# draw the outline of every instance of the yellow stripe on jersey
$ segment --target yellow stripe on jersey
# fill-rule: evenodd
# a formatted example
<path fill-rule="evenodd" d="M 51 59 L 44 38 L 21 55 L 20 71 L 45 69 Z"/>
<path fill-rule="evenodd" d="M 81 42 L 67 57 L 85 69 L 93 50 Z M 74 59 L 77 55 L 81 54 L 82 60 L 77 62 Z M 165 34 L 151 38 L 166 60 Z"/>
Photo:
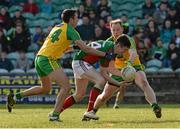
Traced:
<path fill-rule="evenodd" d="M 56 60 L 48 58 L 50 64 L 54 71 L 55 70 L 59 68 L 59 66 Z"/>

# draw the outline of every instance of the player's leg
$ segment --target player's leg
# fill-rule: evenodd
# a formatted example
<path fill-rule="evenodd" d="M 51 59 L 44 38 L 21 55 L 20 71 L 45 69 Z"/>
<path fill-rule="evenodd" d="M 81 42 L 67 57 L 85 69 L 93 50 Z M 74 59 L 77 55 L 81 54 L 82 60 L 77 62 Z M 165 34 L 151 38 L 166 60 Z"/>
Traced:
<path fill-rule="evenodd" d="M 41 86 L 34 86 L 28 89 L 23 91 L 24 92 L 17 93 L 16 96 L 17 99 L 21 99 L 23 97 L 32 96 L 33 95 L 46 94 L 50 92 L 51 86 L 51 80 L 49 76 L 44 76 L 46 77 L 40 77 L 41 82 Z"/>
<path fill-rule="evenodd" d="M 119 105 L 123 100 L 125 93 L 126 87 L 122 85 L 119 90 L 117 94 L 116 93 L 116 98 L 115 103 L 113 107 L 113 108 L 117 109 L 115 108 L 119 108 Z"/>
<path fill-rule="evenodd" d="M 64 101 L 70 88 L 70 84 L 68 78 L 65 73 L 64 73 L 62 68 L 60 68 L 54 71 L 49 75 L 52 79 L 56 81 L 56 83 L 60 86 L 60 90 L 57 96 L 56 101 L 53 112 L 49 114 L 49 120 L 51 121 L 55 121 L 59 120 L 60 111 L 61 111 Z"/>
<path fill-rule="evenodd" d="M 126 86 L 122 84 L 120 88 L 119 87 L 119 92 L 117 94 L 114 106 L 114 108 L 118 108 L 119 106 L 119 102 L 121 102 L 122 101 L 124 97 L 125 91 Z M 119 82 L 120 82 L 124 81 L 122 77 L 114 75 L 111 75 L 111 78 Z M 112 83 L 111 85 L 113 86 Z M 120 69 L 119 68 L 119 70 L 120 70 Z"/>
<path fill-rule="evenodd" d="M 95 85 L 91 88 L 89 98 L 88 106 L 87 111 L 89 111 L 93 109 L 93 106 L 95 101 L 97 97 L 100 93 L 101 90 L 103 89 L 106 82 L 105 80 L 99 72 L 98 72 L 93 68 L 91 69 L 83 75 L 84 77 L 91 81 L 95 83 Z"/>
<path fill-rule="evenodd" d="M 7 100 L 7 107 L 9 112 L 11 112 L 13 107 L 13 104 L 14 106 L 16 100 L 19 99 L 29 96 L 43 94 L 49 93 L 49 92 L 51 88 L 51 79 L 47 76 L 43 77 L 40 77 L 41 82 L 41 86 L 34 86 L 28 89 L 21 92 L 19 92 L 14 95 L 10 93 L 9 95 L 8 93 Z"/>
<path fill-rule="evenodd" d="M 102 90 L 105 84 L 105 80 L 99 72 L 97 72 L 91 64 L 88 64 L 88 63 L 81 60 L 76 60 L 72 62 L 72 65 L 74 73 L 75 78 L 81 78 L 86 79 L 95 83 L 95 86 L 91 89 L 90 94 L 89 102 L 87 111 L 88 110 L 92 109 L 95 101 L 100 92 L 100 90 Z"/>
<path fill-rule="evenodd" d="M 73 73 L 74 71 L 75 84 L 76 90 L 74 94 L 66 98 L 62 108 L 61 112 L 67 108 L 71 106 L 75 103 L 80 101 L 84 96 L 86 91 L 86 86 L 87 88 L 88 81 L 87 79 L 82 77 L 83 74 L 87 71 L 89 70 L 87 69 L 93 67 L 91 66 L 87 67 L 89 68 L 84 67 L 84 64 L 82 67 L 83 61 L 78 60 L 74 60 L 72 63 Z"/>
<path fill-rule="evenodd" d="M 95 85 L 91 88 L 89 98 L 88 106 L 87 111 L 89 111 L 93 109 L 93 106 L 95 101 L 97 97 L 100 93 L 101 89 L 102 91 L 106 82 L 105 80 L 99 72 L 98 72 L 93 68 L 92 68 L 89 70 L 84 74 L 83 75 L 84 78 L 86 78 L 91 81 L 95 83 Z"/>
<path fill-rule="evenodd" d="M 75 78 L 75 83 L 76 89 L 74 94 L 67 97 L 64 102 L 63 107 L 61 111 L 61 112 L 68 108 L 74 104 L 80 101 L 84 98 L 86 91 L 87 86 L 88 84 L 88 80 L 86 79 L 81 79 Z"/>
<path fill-rule="evenodd" d="M 114 86 L 109 84 L 107 84 L 104 89 L 102 93 L 98 96 L 94 104 L 93 110 L 90 111 L 85 114 L 86 118 L 98 120 L 99 118 L 100 117 L 96 116 L 96 113 L 101 106 L 107 102 L 107 100 L 108 100 L 112 97 L 115 92 L 117 92 L 118 89 L 119 91 L 119 87 Z"/>
<path fill-rule="evenodd" d="M 90 92 L 88 105 L 87 110 L 87 112 L 93 109 L 94 103 L 97 97 L 100 93 L 100 92 L 103 88 L 105 84 L 105 80 L 99 72 L 98 72 L 93 68 L 92 68 L 87 71 L 82 76 L 90 81 L 94 82 L 95 83 L 94 87 L 91 88 Z M 85 112 L 82 120 L 88 120 L 85 116 L 86 112 Z"/>
<path fill-rule="evenodd" d="M 17 99 L 20 99 L 24 97 L 35 95 L 41 94 L 45 94 L 49 92 L 51 88 L 51 77 L 49 75 L 53 70 L 53 69 L 50 65 L 49 60 L 45 57 L 38 56 L 40 57 L 36 57 L 35 61 L 35 65 L 36 69 L 37 72 L 40 77 L 41 82 L 41 86 L 33 86 L 33 87 L 28 89 L 21 92 L 19 92 L 14 95 L 10 93 L 7 97 L 7 107 L 9 112 L 11 112 L 12 108 L 15 103 L 16 98 Z"/>
<path fill-rule="evenodd" d="M 107 102 L 107 100 L 109 100 L 113 95 L 113 94 L 119 90 L 119 87 L 109 84 L 107 84 L 104 89 L 102 93 L 98 96 L 96 101 L 95 102 L 93 109 L 96 110 L 98 110 L 101 106 Z"/>
<path fill-rule="evenodd" d="M 135 82 L 137 85 L 138 86 L 143 90 L 146 100 L 150 103 L 148 104 L 151 104 L 152 107 L 154 112 L 155 112 L 157 118 L 160 118 L 161 116 L 161 109 L 157 103 L 157 102 L 154 90 L 153 90 L 149 84 L 149 83 L 144 72 L 142 71 L 137 71 L 136 74 Z"/>

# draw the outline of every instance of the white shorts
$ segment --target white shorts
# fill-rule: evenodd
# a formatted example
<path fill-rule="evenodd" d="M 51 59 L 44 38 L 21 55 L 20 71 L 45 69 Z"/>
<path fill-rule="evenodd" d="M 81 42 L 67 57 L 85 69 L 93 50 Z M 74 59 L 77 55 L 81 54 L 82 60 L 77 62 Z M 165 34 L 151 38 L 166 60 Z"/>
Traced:
<path fill-rule="evenodd" d="M 84 61 L 80 60 L 73 60 L 72 62 L 72 66 L 74 74 L 74 78 L 76 78 L 81 79 L 82 77 L 81 76 L 86 72 L 91 69 L 94 69 L 94 67 L 90 64 Z"/>

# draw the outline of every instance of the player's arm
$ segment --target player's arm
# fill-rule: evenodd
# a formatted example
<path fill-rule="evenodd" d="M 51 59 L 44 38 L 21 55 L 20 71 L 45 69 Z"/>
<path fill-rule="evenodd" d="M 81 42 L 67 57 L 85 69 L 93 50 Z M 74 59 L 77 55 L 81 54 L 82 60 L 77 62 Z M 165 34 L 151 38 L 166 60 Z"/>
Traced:
<path fill-rule="evenodd" d="M 108 68 L 106 67 L 104 67 L 100 66 L 100 71 L 101 75 L 105 78 L 105 80 L 112 84 L 117 85 L 115 86 L 120 86 L 120 82 L 117 81 L 113 79 L 109 76 Z"/>
<path fill-rule="evenodd" d="M 109 62 L 108 71 L 108 72 L 113 74 L 114 75 L 118 76 L 122 76 L 121 71 L 116 68 L 115 69 L 115 65 L 114 60 L 112 60 Z"/>
<path fill-rule="evenodd" d="M 124 85 L 125 86 L 131 84 L 125 81 L 119 82 L 113 79 L 109 76 L 108 67 L 106 67 L 100 66 L 100 71 L 101 75 L 105 78 L 105 80 L 114 85 L 119 86 Z"/>
<path fill-rule="evenodd" d="M 86 53 L 93 55 L 99 56 L 102 57 L 103 57 L 107 54 L 104 52 L 102 52 L 90 47 L 85 44 L 86 43 L 81 40 L 77 40 L 73 42 L 76 44 L 74 45 L 77 45 L 80 49 Z"/>
<path fill-rule="evenodd" d="M 130 57 L 129 55 L 129 62 L 130 60 L 133 65 L 135 59 L 137 56 L 137 54 L 136 49 L 132 48 L 130 50 L 129 48 L 129 53 Z"/>
<path fill-rule="evenodd" d="M 73 26 L 68 26 L 67 33 L 67 39 L 73 41 L 73 43 L 76 43 L 74 44 L 80 48 L 80 49 L 86 53 L 93 55 L 99 56 L 102 57 L 108 56 L 108 55 L 107 53 L 96 50 L 88 46 L 87 46 L 85 42 L 81 40 L 80 36 L 77 31 L 73 28 L 71 27 Z"/>
<path fill-rule="evenodd" d="M 131 43 L 131 48 L 129 50 L 129 56 L 130 54 L 129 59 L 128 61 L 132 64 L 133 64 L 135 60 L 138 55 L 137 56 L 136 46 L 135 42 L 133 38 L 129 38 L 129 39 Z"/>

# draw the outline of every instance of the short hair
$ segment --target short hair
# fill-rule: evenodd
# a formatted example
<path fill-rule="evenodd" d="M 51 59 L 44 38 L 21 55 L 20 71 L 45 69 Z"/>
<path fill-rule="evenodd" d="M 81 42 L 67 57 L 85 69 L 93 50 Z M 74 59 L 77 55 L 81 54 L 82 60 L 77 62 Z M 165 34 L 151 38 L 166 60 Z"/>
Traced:
<path fill-rule="evenodd" d="M 85 13 L 81 16 L 84 17 L 88 17 L 89 20 L 89 14 L 87 13 Z"/>
<path fill-rule="evenodd" d="M 70 18 L 73 18 L 77 12 L 77 10 L 73 9 L 66 9 L 62 12 L 61 17 L 61 18 L 65 23 L 69 23 Z"/>
<path fill-rule="evenodd" d="M 111 28 L 112 24 L 118 24 L 119 23 L 121 27 L 123 27 L 122 20 L 120 19 L 115 19 L 117 20 L 113 20 L 110 22 L 110 26 Z"/>
<path fill-rule="evenodd" d="M 129 36 L 128 36 L 124 34 L 120 36 L 119 36 L 116 41 L 115 44 L 119 44 L 128 48 L 130 48 L 131 44 L 130 41 Z"/>

